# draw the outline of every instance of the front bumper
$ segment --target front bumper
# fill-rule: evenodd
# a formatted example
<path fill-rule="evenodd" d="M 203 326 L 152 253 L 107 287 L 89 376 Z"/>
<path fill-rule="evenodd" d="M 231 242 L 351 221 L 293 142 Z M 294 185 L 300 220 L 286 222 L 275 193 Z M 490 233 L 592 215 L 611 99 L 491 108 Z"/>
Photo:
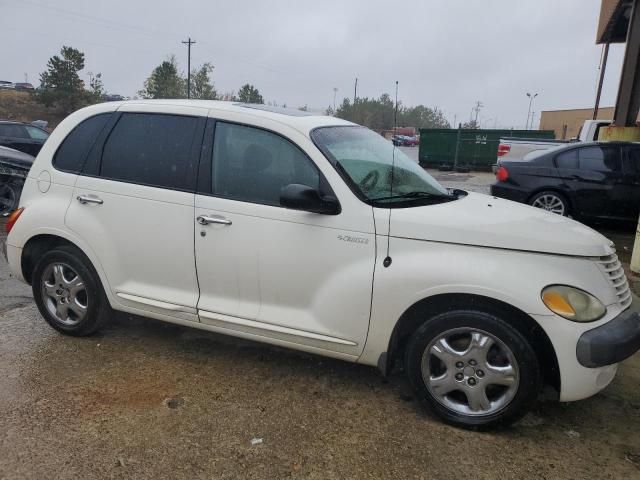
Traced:
<path fill-rule="evenodd" d="M 596 368 L 614 364 L 624 360 L 632 355 L 640 349 L 640 314 L 627 310 L 609 322 L 596 328 L 589 330 L 581 335 L 577 343 L 576 354 L 578 361 L 582 366 L 589 368 Z"/>

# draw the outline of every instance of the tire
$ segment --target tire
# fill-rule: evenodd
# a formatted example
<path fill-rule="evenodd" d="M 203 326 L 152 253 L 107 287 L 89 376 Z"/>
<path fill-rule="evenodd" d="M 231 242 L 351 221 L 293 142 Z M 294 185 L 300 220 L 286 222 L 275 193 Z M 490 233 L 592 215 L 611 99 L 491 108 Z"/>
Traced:
<path fill-rule="evenodd" d="M 406 350 L 405 364 L 409 379 L 419 398 L 428 411 L 450 424 L 467 429 L 483 430 L 509 425 L 523 416 L 535 400 L 540 390 L 541 376 L 537 357 L 532 347 L 521 334 L 504 320 L 491 313 L 475 310 L 459 310 L 439 314 L 422 324 L 412 336 Z"/>
<path fill-rule="evenodd" d="M 73 336 L 88 336 L 106 324 L 112 312 L 98 276 L 88 258 L 77 248 L 70 246 L 59 246 L 43 255 L 36 264 L 32 277 L 32 290 L 39 311 L 49 325 L 61 333 Z"/>
<path fill-rule="evenodd" d="M 6 216 L 12 212 L 13 210 L 17 209 L 22 188 L 16 184 L 5 183 L 0 185 L 0 216 Z"/>
<path fill-rule="evenodd" d="M 570 206 L 568 201 L 565 196 L 558 192 L 552 191 L 542 191 L 530 198 L 529 203 L 532 206 L 539 208 L 564 216 L 568 216 L 570 213 Z"/>

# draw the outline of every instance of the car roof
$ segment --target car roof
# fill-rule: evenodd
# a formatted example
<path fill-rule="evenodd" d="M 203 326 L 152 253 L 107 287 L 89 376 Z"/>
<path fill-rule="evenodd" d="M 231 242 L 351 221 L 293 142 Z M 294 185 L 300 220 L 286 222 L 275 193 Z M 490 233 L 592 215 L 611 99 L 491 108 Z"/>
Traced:
<path fill-rule="evenodd" d="M 234 112 L 245 115 L 249 115 L 261 118 L 268 118 L 272 120 L 292 127 L 306 134 L 315 128 L 323 126 L 352 126 L 356 124 L 335 117 L 304 111 L 261 104 L 247 104 L 238 102 L 210 100 L 168 99 L 160 99 L 156 100 L 131 100 L 120 102 L 112 102 L 117 110 L 126 105 L 155 105 L 178 106 L 202 108 L 213 111 L 228 112 Z"/>

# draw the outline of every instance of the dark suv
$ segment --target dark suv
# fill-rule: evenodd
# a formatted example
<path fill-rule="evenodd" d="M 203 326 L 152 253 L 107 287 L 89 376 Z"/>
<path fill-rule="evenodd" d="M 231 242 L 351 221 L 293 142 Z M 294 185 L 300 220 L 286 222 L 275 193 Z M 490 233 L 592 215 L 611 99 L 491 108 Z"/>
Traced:
<path fill-rule="evenodd" d="M 38 127 L 32 125 L 19 122 L 9 121 L 0 121 L 0 146 L 4 146 L 18 150 L 31 155 L 36 156 L 49 136 L 48 132 Z"/>

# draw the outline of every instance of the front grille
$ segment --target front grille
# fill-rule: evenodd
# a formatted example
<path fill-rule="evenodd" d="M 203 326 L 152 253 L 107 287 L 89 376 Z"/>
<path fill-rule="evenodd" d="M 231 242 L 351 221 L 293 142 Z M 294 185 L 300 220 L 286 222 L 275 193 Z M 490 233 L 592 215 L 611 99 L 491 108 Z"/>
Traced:
<path fill-rule="evenodd" d="M 615 290 L 621 307 L 626 309 L 632 302 L 631 291 L 622 266 L 616 254 L 615 253 L 611 255 L 600 257 L 598 263 L 605 276 L 606 276 Z"/>

